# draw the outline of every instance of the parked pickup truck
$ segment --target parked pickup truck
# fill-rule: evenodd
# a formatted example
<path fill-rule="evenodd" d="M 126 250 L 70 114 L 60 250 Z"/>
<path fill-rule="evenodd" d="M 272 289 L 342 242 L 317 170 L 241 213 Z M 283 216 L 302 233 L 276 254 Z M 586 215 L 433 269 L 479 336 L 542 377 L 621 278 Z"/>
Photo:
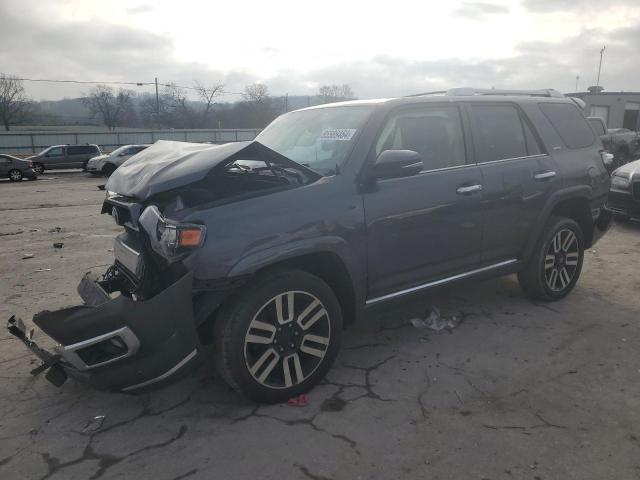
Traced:
<path fill-rule="evenodd" d="M 632 161 L 640 156 L 640 137 L 639 133 L 625 128 L 608 129 L 603 119 L 599 117 L 587 117 L 595 131 L 600 137 L 603 145 L 605 149 L 614 155 L 614 166 L 618 167 Z"/>

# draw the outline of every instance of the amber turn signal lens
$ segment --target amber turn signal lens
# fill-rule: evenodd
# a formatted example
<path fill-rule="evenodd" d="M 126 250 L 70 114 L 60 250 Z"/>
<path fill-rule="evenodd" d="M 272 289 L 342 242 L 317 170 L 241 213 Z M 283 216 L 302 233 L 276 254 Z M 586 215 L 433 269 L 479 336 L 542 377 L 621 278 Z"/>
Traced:
<path fill-rule="evenodd" d="M 179 235 L 179 243 L 178 243 L 180 247 L 196 247 L 200 245 L 202 237 L 202 231 L 197 228 L 187 228 L 185 229 L 181 229 Z"/>

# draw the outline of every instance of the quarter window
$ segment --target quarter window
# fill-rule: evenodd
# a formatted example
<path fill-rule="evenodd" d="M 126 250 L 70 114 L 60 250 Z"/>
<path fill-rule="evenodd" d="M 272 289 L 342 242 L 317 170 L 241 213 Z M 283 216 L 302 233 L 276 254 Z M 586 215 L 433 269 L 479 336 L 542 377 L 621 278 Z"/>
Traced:
<path fill-rule="evenodd" d="M 517 109 L 512 105 L 472 105 L 471 110 L 474 144 L 478 163 L 522 157 L 541 153 L 541 149 L 535 137 L 526 123 L 522 121 Z"/>
<path fill-rule="evenodd" d="M 414 108 L 403 110 L 393 115 L 386 123 L 376 144 L 376 156 L 386 150 L 412 150 L 417 152 L 422 156 L 424 164 L 424 171 L 463 165 L 466 163 L 465 146 L 460 114 L 457 107 L 441 106 Z"/>
<path fill-rule="evenodd" d="M 571 149 L 576 149 L 588 147 L 594 143 L 594 134 L 583 115 L 578 110 L 574 105 L 566 103 L 539 103 L 540 108 L 555 129 L 565 145 Z"/>

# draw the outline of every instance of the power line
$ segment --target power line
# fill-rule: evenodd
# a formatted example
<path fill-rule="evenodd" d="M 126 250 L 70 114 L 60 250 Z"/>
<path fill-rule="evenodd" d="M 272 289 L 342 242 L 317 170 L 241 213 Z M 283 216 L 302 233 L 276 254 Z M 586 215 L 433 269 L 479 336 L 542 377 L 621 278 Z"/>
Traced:
<path fill-rule="evenodd" d="M 141 86 L 155 86 L 155 82 L 136 82 L 114 81 L 94 81 L 72 80 L 50 79 L 19 78 L 15 78 L 16 80 L 32 82 L 57 83 L 86 84 L 120 85 Z M 162 83 L 158 83 L 158 86 L 179 88 L 198 91 L 200 89 L 196 87 L 179 85 L 171 83 L 166 84 Z M 243 95 L 243 93 L 226 91 L 222 90 L 220 93 L 234 95 Z"/>

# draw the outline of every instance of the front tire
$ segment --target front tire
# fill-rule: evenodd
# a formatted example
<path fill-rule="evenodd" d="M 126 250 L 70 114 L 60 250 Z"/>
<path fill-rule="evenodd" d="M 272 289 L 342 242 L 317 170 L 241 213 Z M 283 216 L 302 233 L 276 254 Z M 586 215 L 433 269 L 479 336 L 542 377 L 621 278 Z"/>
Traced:
<path fill-rule="evenodd" d="M 23 175 L 21 171 L 17 169 L 13 169 L 9 171 L 8 176 L 11 182 L 20 181 L 23 179 Z"/>
<path fill-rule="evenodd" d="M 288 269 L 275 271 L 259 277 L 248 285 L 223 306 L 216 319 L 214 327 L 215 358 L 217 368 L 223 378 L 233 389 L 258 402 L 274 403 L 283 401 L 306 392 L 322 379 L 331 366 L 339 350 L 342 332 L 342 314 L 340 306 L 331 288 L 318 277 L 299 270 Z"/>
<path fill-rule="evenodd" d="M 584 239 L 582 229 L 574 220 L 568 218 L 555 216 L 550 218 L 545 227 L 531 259 L 525 269 L 518 273 L 518 280 L 523 290 L 532 298 L 547 301 L 553 301 L 561 299 L 568 295 L 575 286 L 580 275 L 584 256 Z"/>
<path fill-rule="evenodd" d="M 107 177 L 110 177 L 116 169 L 117 167 L 111 164 L 106 164 L 102 169 L 102 174 Z"/>
<path fill-rule="evenodd" d="M 38 174 L 43 174 L 45 170 L 44 165 L 40 163 L 34 163 L 33 166 L 33 170 Z"/>

